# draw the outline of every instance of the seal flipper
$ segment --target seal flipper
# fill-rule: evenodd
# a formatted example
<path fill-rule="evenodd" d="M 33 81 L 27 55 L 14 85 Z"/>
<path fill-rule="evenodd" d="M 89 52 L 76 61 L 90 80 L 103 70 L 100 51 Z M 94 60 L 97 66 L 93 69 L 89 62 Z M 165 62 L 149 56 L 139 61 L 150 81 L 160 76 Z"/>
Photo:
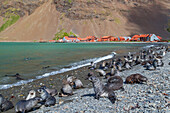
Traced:
<path fill-rule="evenodd" d="M 114 92 L 110 92 L 108 95 L 108 99 L 110 100 L 112 104 L 114 104 L 116 100 L 116 96 Z"/>
<path fill-rule="evenodd" d="M 98 94 L 96 94 L 95 97 L 95 99 L 99 100 L 100 99 L 100 95 Z"/>

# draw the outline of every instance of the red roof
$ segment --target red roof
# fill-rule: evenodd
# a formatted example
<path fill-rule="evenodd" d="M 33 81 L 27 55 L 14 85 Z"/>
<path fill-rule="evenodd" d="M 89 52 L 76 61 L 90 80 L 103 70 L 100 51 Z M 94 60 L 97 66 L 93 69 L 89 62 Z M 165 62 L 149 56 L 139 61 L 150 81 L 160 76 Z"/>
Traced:
<path fill-rule="evenodd" d="M 162 37 L 158 36 L 156 36 L 160 39 L 162 39 Z"/>
<path fill-rule="evenodd" d="M 129 40 L 138 40 L 139 38 L 150 37 L 153 35 L 151 34 L 143 34 L 139 35 L 135 35 Z"/>
<path fill-rule="evenodd" d="M 72 37 L 68 36 L 65 36 L 65 39 L 70 40 L 75 40 L 79 38 L 75 37 L 71 36 Z"/>
<path fill-rule="evenodd" d="M 104 39 L 107 39 L 113 37 L 111 36 L 104 36 L 100 38 Z"/>
<path fill-rule="evenodd" d="M 91 39 L 95 39 L 93 38 L 98 39 L 94 36 L 88 36 L 85 38 L 80 38 L 81 41 L 85 41 Z"/>

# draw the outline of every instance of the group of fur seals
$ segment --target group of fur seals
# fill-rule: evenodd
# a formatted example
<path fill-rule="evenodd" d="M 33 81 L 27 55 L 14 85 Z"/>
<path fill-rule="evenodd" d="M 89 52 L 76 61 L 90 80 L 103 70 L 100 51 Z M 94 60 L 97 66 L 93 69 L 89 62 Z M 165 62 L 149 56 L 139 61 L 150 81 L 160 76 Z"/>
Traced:
<path fill-rule="evenodd" d="M 69 75 L 69 77 L 68 75 L 66 79 L 67 80 L 63 79 L 62 84 L 63 84 L 61 90 L 61 92 L 59 94 L 60 97 L 64 96 L 68 96 L 73 95 L 73 87 L 75 89 L 84 88 L 83 83 L 82 84 L 81 79 L 80 81 L 77 77 Z"/>
<path fill-rule="evenodd" d="M 21 112 L 23 113 L 28 112 L 34 109 L 34 108 L 38 108 L 42 106 L 43 105 L 45 105 L 47 107 L 52 106 L 56 104 L 56 100 L 54 96 L 55 95 L 57 95 L 57 90 L 55 89 L 50 89 L 45 86 L 40 87 L 38 90 L 37 90 L 40 95 L 40 97 L 37 97 L 36 95 L 36 91 L 34 90 L 29 91 L 27 98 L 25 100 L 21 100 L 18 102 L 17 103 L 15 107 L 15 111 L 17 112 Z M 0 100 L 1 102 L 1 97 Z"/>
<path fill-rule="evenodd" d="M 146 69 L 147 70 L 156 70 L 158 66 L 159 67 L 163 67 L 164 65 L 163 61 L 162 60 L 162 59 L 165 55 L 167 51 L 168 53 L 168 47 L 166 46 L 160 46 L 156 47 L 152 47 L 146 50 L 142 50 L 140 53 L 140 57 L 141 63 Z"/>
<path fill-rule="evenodd" d="M 58 95 L 58 93 L 57 89 L 52 89 L 45 87 L 47 86 L 43 86 L 41 87 L 37 90 L 40 95 L 40 97 L 37 97 L 36 95 L 36 91 L 34 90 L 29 91 L 27 98 L 25 100 L 21 100 L 16 104 L 15 109 L 16 112 L 24 112 L 22 113 L 27 112 L 33 110 L 33 109 L 41 106 L 41 105 L 45 105 L 47 107 L 52 106 L 56 104 L 56 100 L 54 96 Z M 59 93 L 59 97 L 64 95 L 66 96 L 73 95 L 73 91 L 72 88 L 81 88 L 83 87 L 83 83 L 80 80 L 73 76 L 68 76 L 68 78 L 63 80 L 63 85 L 61 89 L 61 93 Z M 2 102 L 4 98 L 2 98 L 0 94 L 0 101 L 2 104 L 1 100 Z"/>
<path fill-rule="evenodd" d="M 13 108 L 14 107 L 12 102 L 3 97 L 2 93 L 1 95 L 0 93 L 0 112 L 3 112 Z"/>
<path fill-rule="evenodd" d="M 115 57 L 111 59 L 113 60 L 110 62 L 103 61 L 103 63 L 99 65 L 98 69 L 97 66 L 97 64 L 95 64 L 95 68 L 93 68 L 99 75 L 100 77 L 103 76 L 107 79 L 107 81 L 105 85 L 102 83 L 101 82 L 99 78 L 95 76 L 93 72 L 90 72 L 87 76 L 87 77 L 92 83 L 94 88 L 95 94 L 95 98 L 100 99 L 98 98 L 104 96 L 109 97 L 109 95 L 112 95 L 114 98 L 115 100 L 115 96 L 112 92 L 120 89 L 124 90 L 123 85 L 123 80 L 120 73 L 121 72 L 125 70 L 133 68 L 133 66 L 140 64 L 146 68 L 146 70 L 157 69 L 155 68 L 160 67 L 164 65 L 163 60 L 162 62 L 163 55 L 164 57 L 167 51 L 168 51 L 167 46 L 161 46 L 159 47 L 155 47 L 149 48 L 145 50 L 140 51 L 139 56 L 137 53 L 136 55 L 129 52 L 127 56 L 124 56 L 123 60 L 119 58 L 116 61 Z M 147 82 L 148 78 L 138 73 L 130 75 L 126 78 L 125 83 L 131 84 L 138 83 L 142 83 Z M 94 64 L 95 63 L 91 63 L 92 65 L 88 68 L 90 69 L 92 68 Z M 110 72 L 109 73 L 105 73 L 108 72 L 109 68 L 111 68 Z"/>

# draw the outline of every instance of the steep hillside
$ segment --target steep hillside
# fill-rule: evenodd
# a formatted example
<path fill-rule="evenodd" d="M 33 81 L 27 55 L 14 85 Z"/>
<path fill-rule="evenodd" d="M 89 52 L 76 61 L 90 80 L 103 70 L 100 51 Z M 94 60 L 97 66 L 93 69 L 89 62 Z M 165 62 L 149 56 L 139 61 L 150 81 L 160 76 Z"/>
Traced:
<path fill-rule="evenodd" d="M 154 33 L 168 39 L 170 38 L 170 33 L 165 30 L 168 26 L 168 14 L 170 11 L 170 2 L 167 0 L 138 0 L 135 3 L 134 0 L 21 0 L 25 6 L 21 5 L 13 5 L 13 3 L 18 4 L 18 0 L 10 0 L 16 2 L 10 2 L 5 4 L 9 4 L 7 9 L 11 7 L 18 9 L 15 13 L 19 15 L 20 19 L 14 24 L 9 27 L 0 33 L 0 41 L 38 41 L 41 39 L 46 40 L 53 39 L 55 33 L 62 29 L 68 32 L 71 31 L 80 36 L 81 37 L 85 37 L 89 35 L 94 35 L 100 37 L 105 35 L 122 36 L 129 36 L 134 34 L 149 33 Z M 2 0 L 0 0 L 1 5 L 0 9 L 4 9 L 0 13 L 0 25 L 4 24 L 3 18 L 7 18 L 4 15 L 6 10 L 2 4 Z"/>

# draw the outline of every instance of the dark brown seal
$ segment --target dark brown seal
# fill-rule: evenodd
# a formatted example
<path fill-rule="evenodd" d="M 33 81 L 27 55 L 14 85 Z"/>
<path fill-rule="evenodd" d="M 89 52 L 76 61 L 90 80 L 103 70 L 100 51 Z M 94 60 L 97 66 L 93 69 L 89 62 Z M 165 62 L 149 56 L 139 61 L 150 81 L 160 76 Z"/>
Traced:
<path fill-rule="evenodd" d="M 148 79 L 144 76 L 138 73 L 137 74 L 133 74 L 127 77 L 125 83 L 130 83 L 131 84 L 136 83 L 140 83 L 147 82 Z"/>

